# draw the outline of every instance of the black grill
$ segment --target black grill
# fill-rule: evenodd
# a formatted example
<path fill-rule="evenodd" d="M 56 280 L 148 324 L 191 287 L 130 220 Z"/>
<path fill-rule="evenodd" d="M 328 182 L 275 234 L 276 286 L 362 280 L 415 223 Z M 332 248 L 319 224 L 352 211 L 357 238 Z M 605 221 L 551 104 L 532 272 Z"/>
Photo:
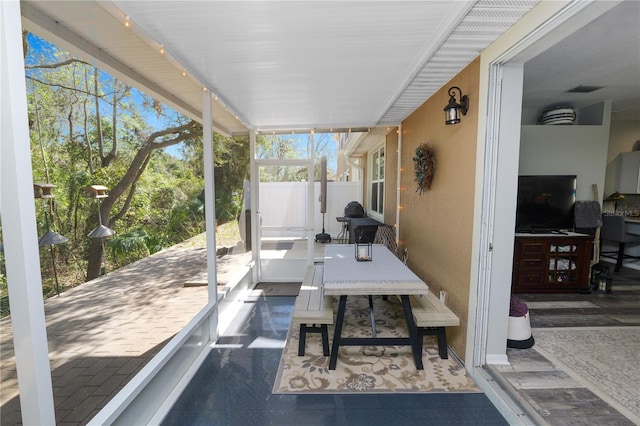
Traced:
<path fill-rule="evenodd" d="M 344 217 L 355 218 L 360 218 L 365 217 L 365 214 L 363 206 L 358 202 L 357 201 L 353 201 L 348 203 L 344 210 Z"/>

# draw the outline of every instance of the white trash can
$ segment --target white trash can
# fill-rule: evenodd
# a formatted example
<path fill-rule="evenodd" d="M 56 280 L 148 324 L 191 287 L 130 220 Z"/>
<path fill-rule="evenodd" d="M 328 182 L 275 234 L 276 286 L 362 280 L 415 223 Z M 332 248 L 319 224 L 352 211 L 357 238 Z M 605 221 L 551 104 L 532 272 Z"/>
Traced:
<path fill-rule="evenodd" d="M 529 312 L 527 305 L 515 296 L 511 296 L 510 312 L 508 322 L 507 347 L 519 349 L 526 349 L 532 347 L 535 343 L 530 325 Z"/>

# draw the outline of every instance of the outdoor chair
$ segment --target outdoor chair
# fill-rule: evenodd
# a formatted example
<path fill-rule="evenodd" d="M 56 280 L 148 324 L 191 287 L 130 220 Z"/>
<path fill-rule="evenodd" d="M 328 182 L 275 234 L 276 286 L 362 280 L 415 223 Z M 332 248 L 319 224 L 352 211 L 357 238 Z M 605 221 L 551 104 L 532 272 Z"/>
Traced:
<path fill-rule="evenodd" d="M 373 244 L 382 244 L 386 246 L 394 255 L 398 256 L 398 246 L 395 237 L 395 231 L 393 227 L 389 225 L 379 225 L 375 234 Z"/>
<path fill-rule="evenodd" d="M 408 255 L 408 250 L 406 247 L 404 250 L 402 256 L 400 256 L 399 249 L 395 237 L 395 230 L 392 226 L 388 225 L 379 225 L 374 238 L 373 244 L 382 244 L 386 246 L 395 256 L 399 257 L 401 261 L 405 264 L 407 263 Z M 387 300 L 387 296 L 383 296 L 383 300 Z"/>

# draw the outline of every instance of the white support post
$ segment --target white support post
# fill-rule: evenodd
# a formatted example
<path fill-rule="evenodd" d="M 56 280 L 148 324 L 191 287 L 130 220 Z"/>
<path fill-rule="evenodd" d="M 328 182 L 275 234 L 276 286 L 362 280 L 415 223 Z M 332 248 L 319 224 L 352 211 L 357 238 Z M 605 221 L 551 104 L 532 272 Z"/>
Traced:
<path fill-rule="evenodd" d="M 314 188 L 315 190 L 315 132 L 311 131 L 309 136 L 308 169 L 308 195 L 307 200 L 308 204 L 307 225 L 307 240 L 308 244 L 307 251 L 308 264 L 313 266 L 315 255 L 315 239 L 314 235 L 315 213 L 316 198 Z"/>
<path fill-rule="evenodd" d="M 260 219 L 258 210 L 259 208 L 258 194 L 259 188 L 259 175 L 256 164 L 256 132 L 252 129 L 250 132 L 250 189 L 250 203 L 251 209 L 250 213 L 251 221 L 251 227 L 250 227 L 252 246 L 252 259 L 254 262 L 254 267 L 252 270 L 252 284 L 258 283 L 260 278 L 259 249 L 261 243 L 258 228 Z"/>
<path fill-rule="evenodd" d="M 213 137 L 212 106 L 211 94 L 207 91 L 203 91 L 202 98 L 203 134 L 203 159 L 205 186 L 205 215 L 207 258 L 208 290 L 208 299 L 210 304 L 217 304 L 217 274 L 216 269 L 217 265 L 216 254 L 217 250 L 216 245 L 216 213 L 215 196 L 214 163 Z M 210 329 L 210 337 L 213 342 L 217 339 L 217 323 L 212 323 Z M 211 321 L 217 321 L 214 314 Z"/>
<path fill-rule="evenodd" d="M 402 190 L 401 186 L 402 178 L 401 173 L 402 175 L 402 124 L 399 124 L 397 128 L 398 136 L 397 161 L 397 178 L 396 185 L 397 189 L 396 204 L 396 228 L 395 232 L 396 238 L 396 242 L 399 246 L 400 242 L 400 224 L 401 202 Z"/>
<path fill-rule="evenodd" d="M 0 209 L 6 265 L 15 353 L 22 417 L 22 424 L 55 425 L 55 416 L 42 291 L 33 189 L 33 182 L 27 114 L 27 103 L 23 57 L 20 3 L 16 1 L 0 1 L 0 107 Z"/>

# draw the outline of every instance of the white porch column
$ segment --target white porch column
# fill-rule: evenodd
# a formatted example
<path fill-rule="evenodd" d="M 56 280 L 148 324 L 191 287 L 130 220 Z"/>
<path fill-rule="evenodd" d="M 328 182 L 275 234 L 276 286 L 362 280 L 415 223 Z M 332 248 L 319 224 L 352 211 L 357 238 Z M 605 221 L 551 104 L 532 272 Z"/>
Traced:
<path fill-rule="evenodd" d="M 259 269 L 258 254 L 260 243 L 258 230 L 259 220 L 260 219 L 258 211 L 258 196 L 259 176 L 255 161 L 256 155 L 256 131 L 252 129 L 250 131 L 250 189 L 251 187 L 250 196 L 251 198 L 250 203 L 251 209 L 250 213 L 251 221 L 251 225 L 252 259 L 256 267 L 252 268 L 252 281 L 254 284 L 259 282 Z"/>
<path fill-rule="evenodd" d="M 213 136 L 212 105 L 212 99 L 209 91 L 203 91 L 202 98 L 203 132 L 203 155 L 205 187 L 205 215 L 207 258 L 208 288 L 208 300 L 211 305 L 217 303 L 217 274 L 216 269 L 217 265 L 216 250 L 216 219 L 214 165 Z M 211 323 L 210 336 L 212 341 L 217 340 L 217 323 Z M 211 320 L 217 322 L 217 316 L 213 315 Z"/>
<path fill-rule="evenodd" d="M 0 210 L 10 302 L 12 326 L 23 424 L 55 425 L 55 417 L 41 282 L 33 190 L 33 183 L 28 126 L 26 92 L 22 43 L 20 3 L 16 1 L 0 1 L 0 94 L 0 194 Z"/>
<path fill-rule="evenodd" d="M 315 193 L 315 131 L 310 131 L 309 139 L 308 166 L 308 183 L 307 187 L 308 193 L 307 201 L 308 205 L 307 224 L 308 231 L 306 232 L 307 236 L 307 256 L 309 265 L 313 265 L 315 256 L 315 243 L 314 232 L 316 200 Z"/>
<path fill-rule="evenodd" d="M 398 135 L 397 158 L 397 162 L 396 197 L 396 229 L 395 233 L 396 237 L 396 243 L 399 244 L 400 242 L 400 220 L 401 206 L 402 186 L 401 188 L 402 178 L 402 124 L 399 124 L 397 128 Z"/>

